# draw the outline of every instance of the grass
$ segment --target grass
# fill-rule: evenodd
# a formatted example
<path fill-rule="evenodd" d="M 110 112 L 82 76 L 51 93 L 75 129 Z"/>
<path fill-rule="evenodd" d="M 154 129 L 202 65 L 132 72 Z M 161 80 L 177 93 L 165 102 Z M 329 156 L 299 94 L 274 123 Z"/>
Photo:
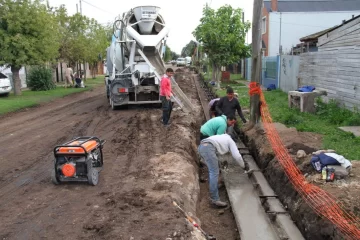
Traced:
<path fill-rule="evenodd" d="M 243 79 L 241 75 L 242 74 L 232 74 L 231 72 L 230 77 L 230 81 L 234 81 L 243 80 Z M 204 78 L 207 80 L 211 78 L 212 76 L 212 72 L 211 71 L 207 72 L 205 75 L 204 73 Z"/>
<path fill-rule="evenodd" d="M 4 97 L 0 98 L 0 115 L 11 112 L 21 109 L 38 105 L 42 103 L 51 101 L 55 99 L 60 98 L 73 93 L 82 92 L 87 91 L 100 84 L 104 83 L 104 76 L 99 76 L 95 79 L 90 78 L 85 81 L 86 88 L 66 88 L 62 87 L 62 84 L 58 85 L 56 89 L 51 90 L 47 91 L 33 91 L 27 90 L 23 91 L 21 96 L 15 96 L 12 92 L 8 97 Z"/>
<path fill-rule="evenodd" d="M 324 149 L 334 149 L 339 154 L 350 160 L 360 160 L 360 137 L 356 137 L 351 133 L 345 132 L 339 129 L 340 126 L 360 126 L 360 112 L 354 112 L 338 107 L 334 101 L 327 104 L 317 101 L 317 110 L 315 114 L 305 113 L 300 112 L 298 109 L 290 109 L 288 106 L 288 98 L 287 94 L 279 90 L 274 91 L 265 91 L 264 93 L 273 121 L 282 123 L 289 127 L 295 127 L 298 131 L 305 132 L 311 132 L 318 133 L 323 135 L 323 140 L 322 144 Z M 230 84 L 239 95 L 240 105 L 244 108 L 250 108 L 250 99 L 248 93 L 248 88 L 240 87 L 235 84 Z M 218 90 L 216 93 L 220 96 L 225 96 L 225 90 Z"/>

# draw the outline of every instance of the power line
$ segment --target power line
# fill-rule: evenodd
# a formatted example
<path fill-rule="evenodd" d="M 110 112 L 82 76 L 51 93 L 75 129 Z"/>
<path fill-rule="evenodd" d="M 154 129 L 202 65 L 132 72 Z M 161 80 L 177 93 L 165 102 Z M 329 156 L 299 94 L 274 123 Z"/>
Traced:
<path fill-rule="evenodd" d="M 102 11 L 108 13 L 115 15 L 117 15 L 113 13 L 106 10 L 100 8 L 84 0 L 81 1 L 95 8 L 97 8 L 97 9 Z"/>

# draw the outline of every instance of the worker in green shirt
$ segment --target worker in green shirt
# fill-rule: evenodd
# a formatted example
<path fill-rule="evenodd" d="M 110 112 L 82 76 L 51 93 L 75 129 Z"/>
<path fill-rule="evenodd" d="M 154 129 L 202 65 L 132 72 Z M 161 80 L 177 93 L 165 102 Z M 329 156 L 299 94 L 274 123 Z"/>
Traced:
<path fill-rule="evenodd" d="M 234 125 L 236 122 L 235 116 L 230 116 L 226 117 L 225 115 L 221 115 L 221 116 L 213 118 L 208 121 L 203 125 L 201 126 L 200 133 L 200 141 L 211 136 L 216 135 L 220 135 L 225 133 L 227 128 Z"/>

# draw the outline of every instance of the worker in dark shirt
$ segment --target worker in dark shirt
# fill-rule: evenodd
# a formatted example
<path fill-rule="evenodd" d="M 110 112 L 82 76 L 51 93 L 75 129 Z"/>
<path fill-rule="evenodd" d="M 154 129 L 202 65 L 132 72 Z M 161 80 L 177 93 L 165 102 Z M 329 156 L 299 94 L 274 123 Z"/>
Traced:
<path fill-rule="evenodd" d="M 243 122 L 243 124 L 247 122 L 242 112 L 240 104 L 237 98 L 234 97 L 234 93 L 233 89 L 231 87 L 227 88 L 227 96 L 220 98 L 216 105 L 216 110 L 217 114 L 221 115 L 230 116 L 235 116 L 235 112 L 237 111 L 239 115 Z M 234 124 L 234 130 L 239 136 L 240 132 L 240 129 L 239 129 L 237 124 Z"/>

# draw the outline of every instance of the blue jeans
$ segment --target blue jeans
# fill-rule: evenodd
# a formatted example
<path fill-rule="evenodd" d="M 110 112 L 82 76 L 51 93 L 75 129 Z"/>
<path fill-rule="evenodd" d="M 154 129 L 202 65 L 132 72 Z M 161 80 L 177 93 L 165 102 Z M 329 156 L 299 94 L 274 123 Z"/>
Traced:
<path fill-rule="evenodd" d="M 166 125 L 168 124 L 172 110 L 172 104 L 171 100 L 167 100 L 165 96 L 161 96 L 160 98 L 162 102 L 163 118 L 163 124 Z"/>
<path fill-rule="evenodd" d="M 211 200 L 216 201 L 220 200 L 218 190 L 219 165 L 218 159 L 216 154 L 216 150 L 214 146 L 210 143 L 204 143 L 199 145 L 198 150 L 198 151 L 200 155 L 205 161 L 208 168 L 209 174 L 209 186 L 210 196 Z"/>

